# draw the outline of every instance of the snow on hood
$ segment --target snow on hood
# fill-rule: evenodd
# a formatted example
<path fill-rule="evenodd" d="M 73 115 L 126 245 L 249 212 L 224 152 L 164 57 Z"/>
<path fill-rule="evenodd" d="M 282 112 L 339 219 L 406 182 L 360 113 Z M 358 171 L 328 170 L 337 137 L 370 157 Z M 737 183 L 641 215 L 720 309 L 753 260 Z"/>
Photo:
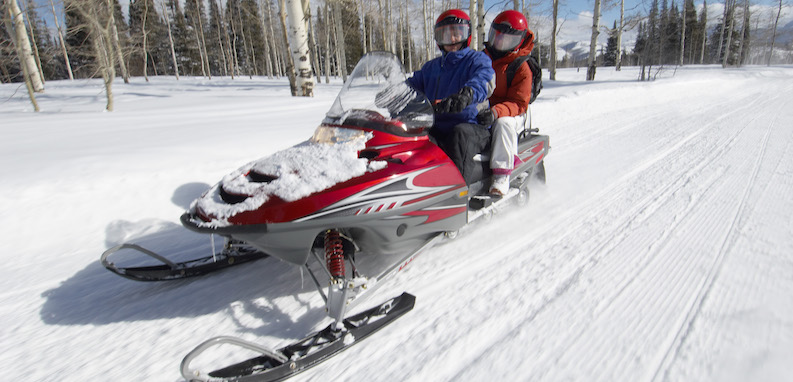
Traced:
<path fill-rule="evenodd" d="M 201 225 L 217 227 L 230 225 L 228 218 L 245 211 L 255 210 L 268 201 L 271 195 L 288 202 L 294 201 L 366 173 L 376 171 L 386 167 L 386 161 L 371 161 L 358 157 L 358 152 L 365 148 L 365 143 L 374 136 L 359 130 L 355 130 L 320 127 L 312 139 L 247 164 L 226 176 L 191 205 L 191 210 L 200 209 L 215 219 Z M 251 196 L 239 203 L 229 204 L 222 200 L 220 193 L 221 184 L 227 193 Z M 272 182 L 254 182 L 247 176 L 251 171 L 272 177 Z"/>

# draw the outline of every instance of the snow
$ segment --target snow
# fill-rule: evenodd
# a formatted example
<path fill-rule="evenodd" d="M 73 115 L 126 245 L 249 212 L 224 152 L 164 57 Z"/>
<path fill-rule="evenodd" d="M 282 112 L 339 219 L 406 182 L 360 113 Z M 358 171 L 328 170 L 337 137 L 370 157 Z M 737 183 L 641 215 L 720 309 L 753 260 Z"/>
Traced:
<path fill-rule="evenodd" d="M 211 188 L 205 196 L 195 201 L 191 209 L 197 207 L 214 218 L 206 226 L 229 226 L 228 218 L 244 211 L 253 211 L 275 196 L 285 201 L 294 201 L 353 178 L 385 167 L 385 161 L 371 161 L 358 157 L 358 152 L 366 147 L 366 142 L 374 136 L 370 133 L 366 134 L 362 131 L 323 127 L 317 129 L 312 139 L 248 164 L 223 177 L 222 181 Z M 221 198 L 220 193 L 221 184 L 228 193 L 252 196 L 237 204 L 227 204 Z M 273 179 L 267 182 L 251 181 L 247 174 L 252 171 Z"/>
<path fill-rule="evenodd" d="M 294 380 L 394 381 L 566 380 L 583 381 L 786 381 L 793 352 L 793 130 L 793 66 L 740 68 L 690 67 L 663 69 L 655 82 L 637 82 L 637 68 L 599 68 L 596 82 L 584 82 L 585 72 L 560 70 L 557 82 L 547 80 L 539 99 L 532 105 L 533 125 L 550 136 L 552 149 L 546 161 L 547 186 L 534 188 L 529 205 L 468 226 L 459 237 L 430 249 L 372 295 L 368 307 L 406 291 L 418 297 L 413 311 L 329 361 L 297 376 Z M 209 238 L 183 230 L 177 219 L 194 199 L 235 169 L 303 142 L 310 138 L 342 85 L 338 80 L 317 85 L 314 98 L 291 98 L 285 79 L 245 78 L 155 78 L 115 84 L 116 112 L 105 113 L 101 81 L 50 81 L 38 99 L 43 112 L 35 114 L 19 84 L 0 84 L 0 179 L 0 222 L 4 276 L 0 281 L 0 358 L 4 380 L 47 381 L 55 380 L 180 381 L 180 359 L 205 339 L 226 334 L 274 348 L 327 325 L 322 300 L 299 268 L 268 258 L 200 279 L 161 283 L 130 282 L 107 271 L 97 261 L 103 250 L 128 240 L 176 257 L 210 254 Z M 235 350 L 221 347 L 192 365 L 199 368 Z"/>

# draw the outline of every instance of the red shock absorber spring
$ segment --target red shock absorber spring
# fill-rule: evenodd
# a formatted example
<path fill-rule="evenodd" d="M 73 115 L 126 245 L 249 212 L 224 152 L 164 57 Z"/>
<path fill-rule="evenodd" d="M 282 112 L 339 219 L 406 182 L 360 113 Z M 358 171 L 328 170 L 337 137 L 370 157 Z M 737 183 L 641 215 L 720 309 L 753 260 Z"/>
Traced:
<path fill-rule="evenodd" d="M 334 278 L 345 277 L 345 268 L 343 242 L 340 233 L 336 230 L 327 230 L 324 241 L 326 264 L 329 272 Z"/>

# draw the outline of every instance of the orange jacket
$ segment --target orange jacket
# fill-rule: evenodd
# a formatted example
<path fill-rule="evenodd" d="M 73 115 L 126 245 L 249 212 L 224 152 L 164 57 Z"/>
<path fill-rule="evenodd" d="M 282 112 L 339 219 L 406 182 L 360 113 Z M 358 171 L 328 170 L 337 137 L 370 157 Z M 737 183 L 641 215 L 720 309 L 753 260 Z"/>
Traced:
<path fill-rule="evenodd" d="M 517 69 L 510 87 L 507 89 L 506 68 L 516 57 L 529 55 L 533 49 L 534 45 L 534 38 L 532 30 L 528 30 L 527 36 L 520 48 L 516 51 L 494 60 L 492 65 L 495 72 L 496 80 L 496 86 L 492 95 L 489 99 L 491 107 L 499 117 L 510 116 L 517 116 L 523 114 L 527 111 L 532 92 L 532 73 L 527 63 L 523 64 Z M 488 49 L 484 49 L 488 56 L 492 56 Z"/>

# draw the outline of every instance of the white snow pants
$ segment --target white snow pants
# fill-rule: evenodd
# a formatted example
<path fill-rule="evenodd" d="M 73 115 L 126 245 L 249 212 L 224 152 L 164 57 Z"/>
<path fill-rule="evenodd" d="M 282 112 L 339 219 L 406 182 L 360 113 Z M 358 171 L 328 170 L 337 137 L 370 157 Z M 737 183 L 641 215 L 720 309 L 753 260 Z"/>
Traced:
<path fill-rule="evenodd" d="M 526 113 L 522 115 L 511 117 L 500 117 L 495 121 L 491 127 L 491 147 L 490 166 L 494 175 L 510 175 L 514 166 L 517 150 L 518 134 L 525 129 L 530 128 L 531 122 L 530 108 Z"/>

